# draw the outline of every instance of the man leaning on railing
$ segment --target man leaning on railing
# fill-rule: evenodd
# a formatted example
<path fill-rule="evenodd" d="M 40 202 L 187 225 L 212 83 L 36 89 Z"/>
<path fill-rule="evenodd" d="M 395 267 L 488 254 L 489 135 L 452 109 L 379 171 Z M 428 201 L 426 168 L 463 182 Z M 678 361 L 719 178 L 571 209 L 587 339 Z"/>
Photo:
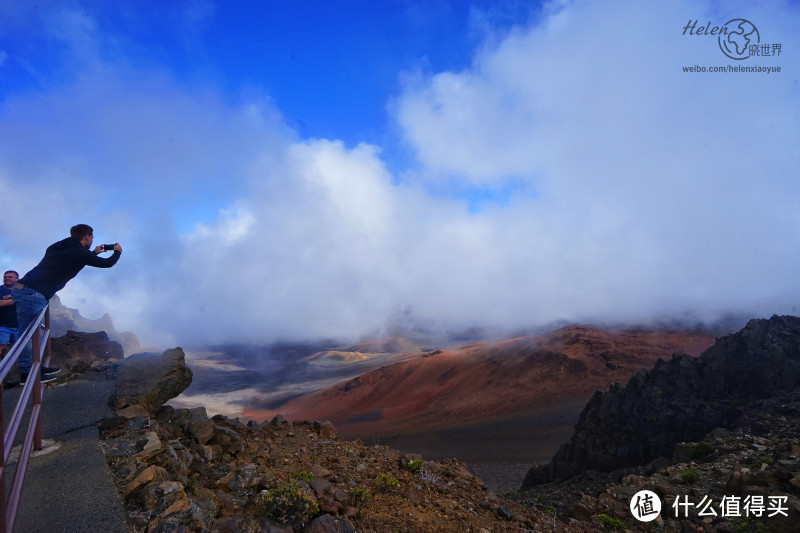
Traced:
<path fill-rule="evenodd" d="M 87 265 L 102 268 L 109 268 L 115 265 L 121 256 L 121 247 L 118 242 L 113 245 L 100 245 L 90 252 L 93 241 L 93 228 L 85 224 L 79 224 L 70 228 L 70 237 L 50 245 L 41 261 L 12 287 L 12 296 L 17 308 L 18 327 L 20 332 L 24 331 L 27 327 L 47 305 L 50 298 L 61 289 Z M 32 350 L 30 341 L 19 356 L 18 363 L 21 376 L 20 385 L 25 384 L 32 365 Z M 53 381 L 60 368 L 56 367 L 41 367 L 41 382 Z M 100 253 L 113 250 L 111 257 L 99 257 Z"/>

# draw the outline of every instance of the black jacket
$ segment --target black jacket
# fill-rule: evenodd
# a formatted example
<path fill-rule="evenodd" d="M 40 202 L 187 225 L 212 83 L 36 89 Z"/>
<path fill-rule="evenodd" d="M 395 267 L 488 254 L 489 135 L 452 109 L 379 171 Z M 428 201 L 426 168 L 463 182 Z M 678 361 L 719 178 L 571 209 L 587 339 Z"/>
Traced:
<path fill-rule="evenodd" d="M 60 290 L 87 265 L 102 268 L 109 268 L 116 264 L 122 254 L 118 251 L 114 251 L 111 257 L 103 258 L 89 250 L 85 249 L 78 239 L 68 237 L 48 247 L 42 261 L 18 281 L 24 285 L 31 287 L 49 299 Z"/>

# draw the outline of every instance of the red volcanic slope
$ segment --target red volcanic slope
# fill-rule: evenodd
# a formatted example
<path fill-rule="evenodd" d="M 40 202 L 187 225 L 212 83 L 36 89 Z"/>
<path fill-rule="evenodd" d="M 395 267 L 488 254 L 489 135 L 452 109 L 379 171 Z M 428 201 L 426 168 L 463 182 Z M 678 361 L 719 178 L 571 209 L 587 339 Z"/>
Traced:
<path fill-rule="evenodd" d="M 588 398 L 598 389 L 605 389 L 614 381 L 624 382 L 639 369 L 651 367 L 658 358 L 669 358 L 676 350 L 696 355 L 713 343 L 713 335 L 705 333 L 613 331 L 571 326 L 540 336 L 514 338 L 498 342 L 479 342 L 420 356 L 376 369 L 344 382 L 294 399 L 274 411 L 250 410 L 242 414 L 257 420 L 270 418 L 279 412 L 288 419 L 328 420 L 364 435 L 388 431 L 441 427 L 527 412 L 542 406 Z"/>

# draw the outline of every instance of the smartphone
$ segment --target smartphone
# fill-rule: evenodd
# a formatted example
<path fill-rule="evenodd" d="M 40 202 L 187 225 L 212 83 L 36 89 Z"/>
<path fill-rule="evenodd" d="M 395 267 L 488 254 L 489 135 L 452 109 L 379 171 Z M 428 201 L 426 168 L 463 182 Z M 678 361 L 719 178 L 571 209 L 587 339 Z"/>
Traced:
<path fill-rule="evenodd" d="M 114 250 L 115 244 L 103 244 L 102 246 L 104 251 Z"/>

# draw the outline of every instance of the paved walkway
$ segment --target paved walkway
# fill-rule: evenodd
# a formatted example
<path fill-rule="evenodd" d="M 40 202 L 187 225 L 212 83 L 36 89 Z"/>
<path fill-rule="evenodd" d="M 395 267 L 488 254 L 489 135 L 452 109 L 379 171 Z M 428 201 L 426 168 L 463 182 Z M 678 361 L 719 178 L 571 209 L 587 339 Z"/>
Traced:
<path fill-rule="evenodd" d="M 13 533 L 42 532 L 84 533 L 90 531 L 113 533 L 126 533 L 124 508 L 99 445 L 98 430 L 94 423 L 103 418 L 113 416 L 113 412 L 107 407 L 106 401 L 113 390 L 113 381 L 75 379 L 64 383 L 57 382 L 46 385 L 43 398 L 42 423 L 43 439 L 55 441 L 54 446 L 47 446 L 41 455 L 35 454 L 30 458 Z M 3 392 L 4 415 L 6 422 L 22 390 L 16 387 Z M 6 486 L 10 486 L 15 465 L 9 465 Z M 24 436 L 27 418 L 20 428 L 18 439 Z"/>

